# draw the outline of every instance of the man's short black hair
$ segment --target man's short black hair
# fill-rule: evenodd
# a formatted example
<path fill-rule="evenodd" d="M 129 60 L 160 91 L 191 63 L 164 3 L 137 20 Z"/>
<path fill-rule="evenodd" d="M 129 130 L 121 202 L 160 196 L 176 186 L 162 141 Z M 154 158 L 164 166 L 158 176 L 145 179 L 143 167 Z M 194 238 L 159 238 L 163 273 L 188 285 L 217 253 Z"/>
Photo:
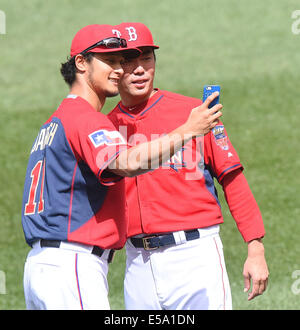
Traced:
<path fill-rule="evenodd" d="M 134 59 L 138 57 L 143 53 L 148 53 L 152 52 L 154 57 L 155 63 L 156 61 L 156 59 L 155 48 L 149 46 L 146 50 L 144 49 L 142 53 L 136 53 L 123 51 L 122 53 L 124 58 L 126 59 L 124 60 L 130 60 Z"/>
<path fill-rule="evenodd" d="M 76 72 L 75 57 L 77 56 L 72 56 L 74 57 L 68 58 L 67 62 L 61 64 L 61 66 L 60 71 L 66 83 L 71 87 L 75 81 L 76 79 Z M 90 52 L 82 55 L 86 60 L 88 63 L 91 62 L 91 61 L 93 57 L 93 53 Z"/>

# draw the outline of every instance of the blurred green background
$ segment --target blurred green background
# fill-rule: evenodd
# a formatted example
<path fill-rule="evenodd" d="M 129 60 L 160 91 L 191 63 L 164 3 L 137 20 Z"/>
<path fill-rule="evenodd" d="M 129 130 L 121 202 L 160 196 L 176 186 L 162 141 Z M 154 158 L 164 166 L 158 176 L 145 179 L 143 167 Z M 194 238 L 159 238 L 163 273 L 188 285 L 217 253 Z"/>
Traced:
<path fill-rule="evenodd" d="M 292 276 L 293 272 L 300 269 L 299 225 L 300 211 L 299 143 L 300 111 L 300 34 L 292 34 L 292 12 L 300 8 L 299 0 L 272 1 L 246 0 L 163 0 L 124 0 L 104 1 L 54 0 L 50 1 L 26 0 L 1 0 L 0 9 L 6 14 L 6 34 L 0 34 L 0 156 L 1 161 L 0 218 L 0 272 L 5 275 L 6 294 L 0 293 L 0 309 L 25 309 L 22 280 L 24 262 L 29 249 L 25 244 L 21 224 L 21 205 L 24 178 L 30 149 L 39 127 L 57 107 L 69 91 L 59 73 L 60 64 L 66 60 L 73 36 L 82 27 L 88 24 L 117 24 L 123 21 L 139 21 L 145 23 L 152 31 L 156 44 L 160 45 L 157 55 L 156 87 L 191 96 L 202 98 L 203 84 L 220 84 L 222 88 L 223 119 L 232 142 L 239 154 L 245 169 L 245 174 L 262 212 L 267 233 L 264 241 L 270 273 L 269 286 L 265 293 L 251 302 L 247 302 L 247 294 L 243 293 L 243 265 L 247 252 L 247 247 L 237 230 L 223 197 L 222 190 L 218 187 L 225 219 L 221 232 L 232 291 L 234 309 L 300 309 L 300 295 L 291 288 L 297 284 Z M 123 250 L 118 252 L 109 272 L 111 309 L 123 309 L 123 283 L 125 256 Z M 105 114 L 119 101 L 118 97 L 107 100 L 104 109 Z"/>

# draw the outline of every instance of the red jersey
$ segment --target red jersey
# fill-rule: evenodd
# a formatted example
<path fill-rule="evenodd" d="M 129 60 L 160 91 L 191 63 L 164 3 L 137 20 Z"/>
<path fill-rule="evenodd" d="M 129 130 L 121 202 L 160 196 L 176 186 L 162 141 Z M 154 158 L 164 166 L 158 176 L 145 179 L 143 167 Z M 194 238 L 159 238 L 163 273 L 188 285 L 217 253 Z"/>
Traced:
<path fill-rule="evenodd" d="M 116 158 L 121 150 L 128 148 L 127 143 L 106 116 L 98 112 L 86 101 L 82 97 L 69 95 L 61 104 L 51 117 L 41 128 L 31 150 L 25 181 L 23 200 L 22 220 L 24 232 L 27 243 L 31 245 L 39 239 L 44 239 L 69 241 L 98 246 L 102 248 L 122 248 L 126 240 L 125 191 L 123 179 L 116 185 L 114 183 L 122 178 L 111 173 L 104 171 L 109 163 Z"/>
<path fill-rule="evenodd" d="M 206 227 L 224 222 L 214 182 L 215 177 L 220 183 L 225 175 L 237 169 L 242 168 L 239 158 L 229 139 L 223 124 L 220 122 L 209 134 L 192 140 L 158 169 L 133 178 L 126 178 L 126 188 L 129 222 L 128 237 L 143 233 L 150 234 Z M 108 116 L 124 136 L 126 133 L 129 144 L 133 144 L 152 140 L 175 129 L 186 122 L 192 108 L 199 106 L 202 102 L 201 100 L 165 91 L 157 90 L 155 94 L 146 102 L 130 109 L 123 106 L 121 101 Z"/>

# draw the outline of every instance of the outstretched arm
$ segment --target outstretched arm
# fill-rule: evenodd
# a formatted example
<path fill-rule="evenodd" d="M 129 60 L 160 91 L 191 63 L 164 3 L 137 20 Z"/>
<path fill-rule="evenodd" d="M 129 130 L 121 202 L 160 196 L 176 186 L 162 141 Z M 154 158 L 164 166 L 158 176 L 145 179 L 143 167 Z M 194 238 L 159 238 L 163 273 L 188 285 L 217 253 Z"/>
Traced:
<path fill-rule="evenodd" d="M 176 129 L 162 137 L 147 143 L 142 143 L 136 146 L 121 152 L 119 156 L 112 163 L 108 165 L 107 171 L 108 170 L 118 175 L 131 177 L 139 175 L 147 172 L 158 167 L 168 160 L 186 143 L 191 139 L 195 137 L 207 134 L 210 130 L 216 126 L 222 113 L 221 114 L 222 105 L 218 104 L 210 109 L 208 107 L 210 103 L 219 94 L 216 92 L 211 95 L 202 105 L 193 109 L 192 110 L 186 122 Z"/>

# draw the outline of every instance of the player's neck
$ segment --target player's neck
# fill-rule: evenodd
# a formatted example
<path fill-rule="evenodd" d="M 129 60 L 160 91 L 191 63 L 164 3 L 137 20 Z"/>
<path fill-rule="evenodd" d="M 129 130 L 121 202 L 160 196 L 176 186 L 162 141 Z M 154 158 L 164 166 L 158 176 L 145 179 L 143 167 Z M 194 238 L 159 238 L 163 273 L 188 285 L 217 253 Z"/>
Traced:
<path fill-rule="evenodd" d="M 106 97 L 104 95 L 100 96 L 93 91 L 88 85 L 84 84 L 77 83 L 75 82 L 68 93 L 71 94 L 77 95 L 81 97 L 87 101 L 96 111 L 100 112 L 105 102 Z"/>
<path fill-rule="evenodd" d="M 124 106 L 130 110 L 131 109 L 137 108 L 140 105 L 148 101 L 157 91 L 156 89 L 153 89 L 150 94 L 138 96 L 134 95 L 130 95 L 124 96 L 120 93 L 121 99 L 123 106 Z"/>

